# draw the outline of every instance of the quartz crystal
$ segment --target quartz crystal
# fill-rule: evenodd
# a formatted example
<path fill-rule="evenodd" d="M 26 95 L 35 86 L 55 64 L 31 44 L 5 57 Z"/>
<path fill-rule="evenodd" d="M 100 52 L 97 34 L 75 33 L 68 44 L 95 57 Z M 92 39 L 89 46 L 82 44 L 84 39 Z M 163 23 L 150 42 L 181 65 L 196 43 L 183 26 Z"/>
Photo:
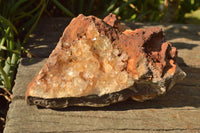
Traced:
<path fill-rule="evenodd" d="M 185 73 L 180 69 L 176 63 L 177 50 L 170 43 L 165 41 L 163 33 L 161 29 L 157 27 L 153 27 L 148 29 L 138 29 L 132 30 L 127 27 L 120 25 L 114 14 L 110 14 L 103 20 L 99 19 L 93 16 L 88 16 L 80 15 L 72 20 L 68 27 L 67 26 L 56 47 L 52 52 L 47 62 L 41 70 L 29 84 L 26 94 L 26 99 L 27 103 L 50 108 L 63 108 L 69 106 L 92 106 L 99 107 L 104 106 L 131 98 L 137 101 L 144 101 L 165 93 L 179 80 L 183 79 L 185 77 Z"/>

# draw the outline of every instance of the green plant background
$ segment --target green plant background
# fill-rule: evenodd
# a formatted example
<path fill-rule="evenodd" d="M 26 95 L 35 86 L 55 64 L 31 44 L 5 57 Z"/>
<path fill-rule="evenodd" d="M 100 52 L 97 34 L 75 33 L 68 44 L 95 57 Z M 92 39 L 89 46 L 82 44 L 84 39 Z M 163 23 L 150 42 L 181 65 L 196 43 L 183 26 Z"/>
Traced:
<path fill-rule="evenodd" d="M 162 23 L 164 17 L 170 19 L 170 16 L 166 16 L 167 8 L 165 0 L 0 0 L 0 88 L 5 88 L 11 92 L 14 82 L 13 81 L 15 77 L 17 67 L 22 54 L 22 53 L 31 54 L 23 47 L 25 46 L 30 34 L 32 33 L 41 17 L 56 17 L 60 16 L 73 18 L 74 17 L 81 13 L 85 15 L 94 15 L 98 17 L 103 18 L 111 12 L 117 15 L 118 18 L 123 21 L 140 22 L 153 22 Z M 170 0 L 173 1 L 178 1 L 178 5 L 177 10 L 176 19 L 171 22 L 176 23 L 191 23 L 200 24 L 200 0 Z"/>

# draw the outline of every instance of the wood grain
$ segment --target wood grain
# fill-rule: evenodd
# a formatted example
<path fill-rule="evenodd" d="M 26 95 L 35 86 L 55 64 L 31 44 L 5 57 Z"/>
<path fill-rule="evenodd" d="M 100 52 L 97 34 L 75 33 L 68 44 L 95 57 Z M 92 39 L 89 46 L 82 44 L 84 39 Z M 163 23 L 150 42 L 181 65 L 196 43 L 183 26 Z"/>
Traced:
<path fill-rule="evenodd" d="M 129 100 L 109 106 L 100 108 L 84 107 L 71 107 L 64 109 L 57 110 L 38 108 L 35 106 L 30 106 L 25 103 L 24 96 L 28 84 L 36 73 L 38 73 L 41 68 L 44 64 L 52 48 L 47 46 L 57 43 L 59 34 L 55 29 L 49 30 L 51 36 L 49 36 L 45 33 L 39 37 L 46 41 L 43 45 L 42 41 L 38 44 L 42 45 L 35 49 L 31 49 L 35 55 L 40 55 L 41 52 L 45 51 L 41 58 L 34 58 L 32 62 L 28 58 L 23 58 L 19 66 L 14 88 L 13 89 L 13 94 L 14 96 L 8 112 L 6 125 L 4 133 L 35 132 L 43 132 L 47 133 L 52 132 L 117 132 L 159 132 L 200 132 L 200 51 L 200 28 L 193 25 L 157 25 L 162 27 L 165 30 L 168 41 L 172 42 L 179 50 L 179 55 L 178 62 L 183 70 L 187 73 L 187 77 L 182 81 L 175 85 L 171 91 L 164 95 L 152 100 L 141 103 Z M 134 28 L 152 26 L 152 24 L 136 24 L 131 27 Z M 39 26 L 46 24 L 50 25 L 48 21 L 41 21 Z M 38 35 L 35 39 L 34 36 L 30 41 L 30 43 L 35 41 L 37 44 Z M 34 34 L 41 34 L 40 30 L 36 30 Z M 61 18 L 55 22 L 63 22 Z M 55 33 L 56 38 L 52 39 Z M 130 26 L 130 23 L 126 24 Z"/>

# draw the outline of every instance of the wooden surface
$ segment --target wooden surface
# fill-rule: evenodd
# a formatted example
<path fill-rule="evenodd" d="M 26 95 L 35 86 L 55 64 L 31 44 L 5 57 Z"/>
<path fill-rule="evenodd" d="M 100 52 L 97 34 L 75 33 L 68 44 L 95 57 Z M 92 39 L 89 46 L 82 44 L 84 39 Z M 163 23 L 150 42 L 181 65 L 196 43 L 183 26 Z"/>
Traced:
<path fill-rule="evenodd" d="M 27 48 L 36 56 L 31 62 L 29 58 L 23 58 L 19 66 L 14 88 L 13 89 L 13 100 L 10 106 L 8 113 L 6 126 L 4 132 L 9 133 L 46 132 L 44 133 L 55 132 L 107 132 L 115 132 L 113 133 L 122 132 L 131 132 L 176 132 L 184 133 L 193 132 L 200 132 L 200 27 L 193 25 L 156 25 L 162 27 L 166 34 L 166 40 L 170 41 L 173 45 L 177 47 L 179 51 L 179 58 L 177 59 L 182 69 L 188 74 L 184 81 L 177 83 L 170 92 L 153 100 L 140 103 L 129 100 L 109 106 L 101 108 L 81 107 L 70 107 L 65 109 L 57 110 L 38 108 L 35 106 L 30 106 L 25 103 L 24 97 L 28 83 L 32 80 L 33 76 L 38 73 L 41 68 L 45 63 L 46 59 L 58 41 L 65 27 L 69 21 L 63 18 L 58 18 L 53 21 L 44 18 L 39 24 L 28 44 L 29 44 Z M 140 24 L 134 25 L 128 22 L 127 25 L 131 25 L 132 29 L 155 25 L 157 24 Z"/>

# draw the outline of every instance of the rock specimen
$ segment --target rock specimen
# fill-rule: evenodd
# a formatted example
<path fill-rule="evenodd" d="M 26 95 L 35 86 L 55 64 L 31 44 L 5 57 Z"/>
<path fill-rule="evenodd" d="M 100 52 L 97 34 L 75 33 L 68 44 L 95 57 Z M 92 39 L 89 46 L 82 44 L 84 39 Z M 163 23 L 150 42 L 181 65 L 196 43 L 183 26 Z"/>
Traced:
<path fill-rule="evenodd" d="M 51 54 L 47 62 L 41 70 L 28 85 L 28 89 L 26 93 L 26 100 L 28 104 L 33 104 L 49 108 L 63 108 L 69 106 L 92 106 L 99 107 L 108 105 L 131 98 L 137 101 L 144 101 L 165 93 L 179 80 L 182 80 L 186 74 L 180 69 L 176 63 L 177 50 L 168 42 L 166 42 L 162 30 L 158 27 L 154 27 L 146 29 L 137 29 L 133 30 L 124 28 L 117 20 L 114 14 L 110 14 L 103 20 L 93 16 L 88 16 L 80 15 L 76 18 L 74 18 L 65 30 L 56 47 Z"/>

